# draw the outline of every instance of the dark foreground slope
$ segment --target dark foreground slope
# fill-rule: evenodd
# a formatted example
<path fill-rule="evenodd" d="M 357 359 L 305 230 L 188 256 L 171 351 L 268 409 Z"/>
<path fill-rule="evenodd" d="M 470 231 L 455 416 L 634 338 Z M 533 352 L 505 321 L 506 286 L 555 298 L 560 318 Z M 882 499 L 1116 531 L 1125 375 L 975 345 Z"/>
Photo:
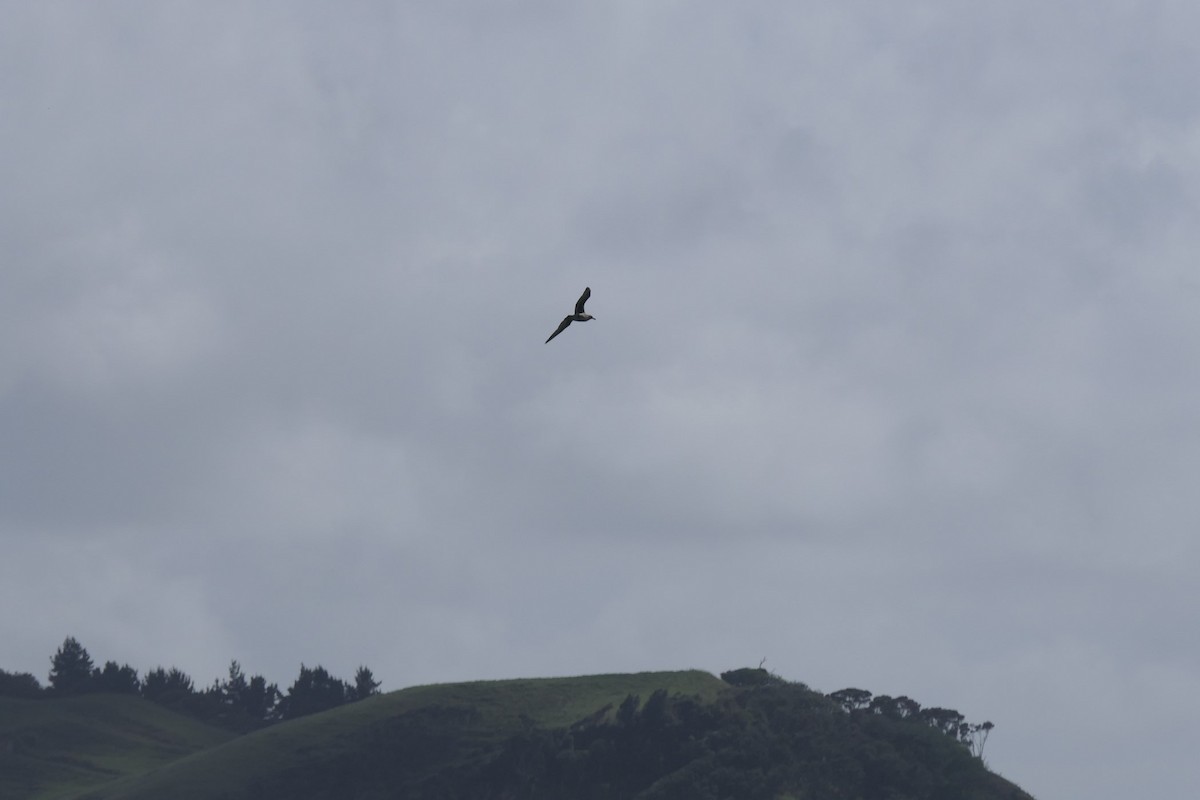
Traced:
<path fill-rule="evenodd" d="M 0 698 L 0 799 L 71 797 L 85 788 L 110 782 L 123 775 L 139 774 L 227 741 L 233 735 L 166 710 L 140 698 L 123 695 L 96 694 L 52 700 Z"/>
<path fill-rule="evenodd" d="M 120 779 L 79 796 L 95 800 L 154 798 L 293 798 L 297 800 L 413 798 L 642 798 L 646 800 L 724 798 L 941 798 L 959 800 L 1021 800 L 1029 795 L 990 772 L 956 740 L 924 724 L 869 715 L 848 714 L 829 699 L 796 683 L 734 689 L 708 673 L 695 671 L 490 682 L 414 687 L 265 729 L 184 758 L 140 776 Z"/>

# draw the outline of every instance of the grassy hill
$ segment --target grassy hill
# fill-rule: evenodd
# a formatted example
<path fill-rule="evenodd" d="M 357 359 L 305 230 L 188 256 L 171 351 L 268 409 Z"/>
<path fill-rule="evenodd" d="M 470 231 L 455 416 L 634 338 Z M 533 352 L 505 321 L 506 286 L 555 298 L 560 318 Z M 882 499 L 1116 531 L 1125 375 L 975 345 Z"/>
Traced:
<path fill-rule="evenodd" d="M 958 742 L 927 725 L 847 713 L 829 699 L 796 683 L 738 689 L 703 671 L 686 671 L 463 683 L 414 687 L 361 701 L 233 738 L 159 709 L 144 729 L 132 723 L 148 706 L 134 698 L 94 696 L 17 703 L 27 719 L 15 729 L 53 731 L 54 749 L 41 750 L 43 770 L 12 781 L 0 760 L 0 796 L 90 800 L 286 798 L 290 800 L 416 798 L 642 798 L 646 800 L 772 797 L 953 798 L 965 800 L 1023 800 L 1029 796 L 989 771 Z M 30 751 L 5 755 L 32 763 Z M 36 785 L 48 787 L 35 794 L 18 791 Z"/>
<path fill-rule="evenodd" d="M 485 755 L 509 737 L 531 726 L 562 728 L 608 705 L 616 706 L 630 693 L 647 696 L 658 688 L 713 699 L 727 686 L 719 679 L 702 671 L 688 671 L 461 683 L 408 688 L 267 728 L 179 761 L 141 777 L 119 781 L 84 796 L 89 800 L 172 798 L 182 800 L 218 797 L 251 797 L 263 787 L 285 782 L 309 783 L 296 776 L 341 770 L 348 761 L 358 765 L 376 759 L 389 761 L 388 771 L 402 783 L 417 786 L 443 771 Z"/>
<path fill-rule="evenodd" d="M 94 694 L 54 700 L 31 700 L 0 697 L 0 798 L 35 798 L 42 800 L 73 797 L 83 790 L 125 775 L 139 774 L 232 739 L 233 735 L 184 717 L 135 696 Z"/>

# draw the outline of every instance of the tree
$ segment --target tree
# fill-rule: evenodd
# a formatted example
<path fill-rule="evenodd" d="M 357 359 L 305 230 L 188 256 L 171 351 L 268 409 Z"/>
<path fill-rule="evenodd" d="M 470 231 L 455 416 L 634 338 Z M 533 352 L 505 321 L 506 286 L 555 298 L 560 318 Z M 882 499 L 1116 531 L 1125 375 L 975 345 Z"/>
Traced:
<path fill-rule="evenodd" d="M 380 682 L 375 680 L 370 669 L 365 666 L 360 666 L 355 675 L 355 685 L 353 691 L 354 699 L 361 700 L 379 693 Z"/>
<path fill-rule="evenodd" d="M 267 684 L 264 676 L 256 675 L 247 680 L 238 661 L 234 659 L 230 665 L 227 680 L 219 685 L 217 689 L 222 705 L 244 712 L 256 722 L 266 721 L 272 716 L 280 696 L 279 690 L 275 684 Z"/>
<path fill-rule="evenodd" d="M 174 667 L 168 671 L 160 666 L 147 673 L 142 683 L 142 695 L 147 699 L 166 706 L 178 706 L 193 694 L 193 681 L 187 674 Z"/>
<path fill-rule="evenodd" d="M 960 738 L 966 743 L 972 754 L 983 760 L 983 751 L 988 737 L 994 726 L 993 722 L 985 721 L 984 723 L 967 725 L 965 731 L 960 732 Z"/>
<path fill-rule="evenodd" d="M 243 698 L 243 708 L 252 718 L 265 722 L 275 719 L 278 705 L 282 696 L 275 683 L 268 684 L 262 675 L 255 675 L 250 680 Z"/>
<path fill-rule="evenodd" d="M 668 694 L 666 688 L 659 688 L 654 691 L 642 707 L 639 716 L 642 725 L 652 730 L 659 730 L 668 723 Z"/>
<path fill-rule="evenodd" d="M 906 696 L 896 697 L 893 703 L 894 713 L 901 718 L 910 718 L 918 716 L 921 710 L 920 703 Z"/>
<path fill-rule="evenodd" d="M 920 712 L 919 717 L 931 726 L 956 738 L 961 738 L 960 726 L 964 721 L 963 715 L 956 710 L 937 707 L 925 708 Z"/>
<path fill-rule="evenodd" d="M 872 693 L 866 690 L 854 688 L 846 688 L 827 695 L 833 700 L 841 705 L 848 712 L 867 708 L 872 700 Z"/>
<path fill-rule="evenodd" d="M 87 691 L 91 688 L 93 665 L 92 659 L 84 647 L 73 637 L 67 637 L 63 644 L 52 658 L 52 668 L 49 679 L 53 692 L 60 694 L 75 694 Z"/>
<path fill-rule="evenodd" d="M 243 704 L 243 699 L 248 687 L 247 681 L 238 661 L 236 659 L 231 661 L 228 672 L 228 678 L 219 688 L 224 704 L 240 708 Z"/>
<path fill-rule="evenodd" d="M 119 666 L 114 661 L 107 661 L 103 670 L 97 669 L 92 670 L 92 687 L 94 691 L 137 694 L 141 688 L 136 669 L 127 664 Z"/>
<path fill-rule="evenodd" d="M 43 691 L 36 677 L 29 673 L 10 673 L 0 669 L 0 696 L 23 698 L 36 698 L 42 695 Z"/>
<path fill-rule="evenodd" d="M 745 687 L 759 687 L 771 684 L 773 676 L 765 669 L 760 666 L 759 668 L 743 668 L 727 671 L 720 674 L 721 679 L 732 686 Z"/>
<path fill-rule="evenodd" d="M 894 697 L 886 695 L 879 695 L 870 701 L 868 708 L 874 713 L 896 719 L 904 719 L 917 716 L 921 709 L 920 704 L 906 696 Z"/>
<path fill-rule="evenodd" d="M 299 676 L 289 689 L 281 704 L 281 716 L 285 719 L 290 719 L 324 711 L 345 703 L 352 699 L 351 694 L 354 690 L 342 681 L 332 676 L 321 665 L 311 669 L 302 664 Z"/>
<path fill-rule="evenodd" d="M 640 695 L 628 694 L 624 701 L 620 705 L 617 712 L 616 719 L 617 725 L 622 728 L 628 728 L 632 727 L 636 720 L 638 709 L 640 705 Z"/>
<path fill-rule="evenodd" d="M 894 706 L 895 698 L 889 695 L 877 695 L 868 703 L 868 710 L 876 714 L 880 714 L 884 716 L 892 717 L 896 717 Z"/>

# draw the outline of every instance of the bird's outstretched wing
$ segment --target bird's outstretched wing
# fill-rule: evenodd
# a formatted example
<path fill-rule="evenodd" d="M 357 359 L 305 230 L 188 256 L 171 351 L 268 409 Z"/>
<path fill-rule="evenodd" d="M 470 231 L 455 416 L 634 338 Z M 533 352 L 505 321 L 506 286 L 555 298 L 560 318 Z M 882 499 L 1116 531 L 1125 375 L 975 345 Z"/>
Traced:
<path fill-rule="evenodd" d="M 572 321 L 572 316 L 566 316 L 558 327 L 545 342 L 547 343 L 558 335 L 570 325 Z"/>
<path fill-rule="evenodd" d="M 585 313 L 584 308 L 585 304 L 590 297 L 591 293 L 590 287 L 586 287 L 583 293 L 580 297 L 575 306 L 575 314 L 581 314 Z"/>

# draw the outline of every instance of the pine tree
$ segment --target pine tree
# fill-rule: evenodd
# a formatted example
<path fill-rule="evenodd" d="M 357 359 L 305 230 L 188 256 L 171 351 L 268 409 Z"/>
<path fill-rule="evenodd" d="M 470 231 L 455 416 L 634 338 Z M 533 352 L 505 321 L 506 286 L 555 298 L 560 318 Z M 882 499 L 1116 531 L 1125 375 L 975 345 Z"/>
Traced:
<path fill-rule="evenodd" d="M 136 669 L 127 664 L 119 665 L 113 661 L 108 661 L 102 670 L 97 668 L 92 671 L 92 687 L 94 691 L 136 694 L 140 689 L 140 683 Z"/>
<path fill-rule="evenodd" d="M 63 644 L 52 658 L 52 669 L 49 676 L 49 681 L 54 692 L 60 694 L 75 694 L 88 691 L 92 684 L 93 661 L 85 648 L 73 637 L 67 637 Z"/>
<path fill-rule="evenodd" d="M 360 666 L 355 674 L 354 699 L 361 700 L 379 693 L 380 682 L 375 680 L 371 670 L 365 666 Z"/>

